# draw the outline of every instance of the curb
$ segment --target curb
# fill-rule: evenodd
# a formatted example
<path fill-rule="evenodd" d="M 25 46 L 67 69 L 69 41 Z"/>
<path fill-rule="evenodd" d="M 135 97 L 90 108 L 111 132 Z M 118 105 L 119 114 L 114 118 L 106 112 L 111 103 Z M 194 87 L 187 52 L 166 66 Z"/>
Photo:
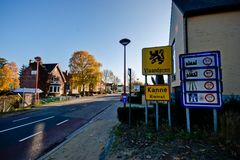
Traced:
<path fill-rule="evenodd" d="M 115 139 L 115 136 L 113 132 L 111 132 L 110 138 L 108 140 L 105 146 L 104 147 L 104 148 L 102 152 L 99 157 L 99 160 L 106 160 L 106 158 L 108 155 L 113 143 Z"/>

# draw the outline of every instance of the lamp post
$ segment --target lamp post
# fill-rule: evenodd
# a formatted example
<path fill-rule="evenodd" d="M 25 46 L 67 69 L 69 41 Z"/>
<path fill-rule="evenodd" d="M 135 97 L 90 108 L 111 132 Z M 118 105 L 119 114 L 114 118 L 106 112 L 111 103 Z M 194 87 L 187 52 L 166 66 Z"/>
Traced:
<path fill-rule="evenodd" d="M 35 103 L 37 103 L 38 105 L 39 96 L 37 91 L 38 87 L 38 78 L 39 74 L 38 76 L 39 68 L 39 64 L 41 60 L 41 58 L 39 57 L 35 57 L 36 67 L 36 73 L 35 88 Z"/>
<path fill-rule="evenodd" d="M 122 38 L 119 42 L 124 46 L 124 96 L 126 96 L 126 45 L 128 45 L 131 41 L 129 39 L 125 38 L 123 40 Z M 124 102 L 124 107 L 126 107 L 126 102 Z"/>

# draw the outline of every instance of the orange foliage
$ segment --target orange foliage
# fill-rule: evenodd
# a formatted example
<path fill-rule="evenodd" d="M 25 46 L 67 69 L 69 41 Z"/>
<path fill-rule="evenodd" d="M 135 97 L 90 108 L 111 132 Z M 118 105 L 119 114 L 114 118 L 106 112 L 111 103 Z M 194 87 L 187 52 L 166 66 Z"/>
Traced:
<path fill-rule="evenodd" d="M 95 86 L 101 79 L 102 74 L 101 73 L 100 71 L 101 63 L 97 62 L 95 58 L 90 54 L 86 51 L 76 51 L 78 52 L 74 52 L 74 53 L 70 59 L 69 65 L 71 74 L 72 74 L 71 83 L 72 81 L 73 86 L 81 86 L 90 85 Z"/>
<path fill-rule="evenodd" d="M 19 87 L 18 70 L 17 66 L 15 62 L 13 62 L 5 64 L 1 69 L 0 67 L 0 91 L 9 90 L 12 88 L 13 89 L 17 89 L 15 88 Z"/>

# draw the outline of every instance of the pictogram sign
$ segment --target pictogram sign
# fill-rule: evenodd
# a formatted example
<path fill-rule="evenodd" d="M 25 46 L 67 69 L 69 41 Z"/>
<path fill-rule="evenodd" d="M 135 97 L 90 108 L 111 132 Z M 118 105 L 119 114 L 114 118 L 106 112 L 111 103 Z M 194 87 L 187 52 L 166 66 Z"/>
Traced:
<path fill-rule="evenodd" d="M 210 52 L 193 53 L 180 55 L 180 66 L 181 74 L 180 78 L 182 83 L 181 84 L 181 88 L 183 93 L 182 96 L 182 105 L 187 108 L 201 107 L 210 108 L 222 107 L 222 85 L 221 80 L 222 78 L 220 66 L 221 66 L 220 61 L 220 51 L 208 51 Z"/>

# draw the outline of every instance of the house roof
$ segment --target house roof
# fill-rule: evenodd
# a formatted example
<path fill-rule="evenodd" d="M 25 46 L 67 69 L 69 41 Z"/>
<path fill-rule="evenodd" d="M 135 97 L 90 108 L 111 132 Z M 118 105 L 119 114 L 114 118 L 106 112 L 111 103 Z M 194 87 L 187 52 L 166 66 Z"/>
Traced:
<path fill-rule="evenodd" d="M 185 16 L 192 16 L 206 14 L 221 12 L 237 10 L 240 10 L 240 0 L 172 0 L 175 4 L 180 10 L 183 14 Z"/>
<path fill-rule="evenodd" d="M 51 63 L 53 64 L 42 64 L 46 69 L 49 73 L 53 71 L 52 70 L 59 64 L 55 63 Z"/>
<path fill-rule="evenodd" d="M 52 72 L 54 68 L 58 67 L 58 70 L 64 82 L 66 82 L 66 80 L 65 76 L 59 67 L 58 63 L 54 63 L 50 64 L 42 64 L 42 66 L 44 66 L 48 73 L 51 73 Z"/>

